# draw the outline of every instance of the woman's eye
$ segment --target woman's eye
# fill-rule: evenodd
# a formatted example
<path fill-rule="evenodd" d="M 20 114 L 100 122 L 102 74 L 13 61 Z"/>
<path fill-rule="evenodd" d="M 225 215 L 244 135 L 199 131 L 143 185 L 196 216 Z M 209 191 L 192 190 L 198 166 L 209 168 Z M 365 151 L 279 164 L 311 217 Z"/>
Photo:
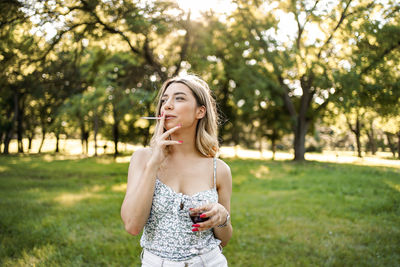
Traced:
<path fill-rule="evenodd" d="M 184 98 L 182 97 L 178 97 L 175 99 L 180 100 L 184 100 Z"/>

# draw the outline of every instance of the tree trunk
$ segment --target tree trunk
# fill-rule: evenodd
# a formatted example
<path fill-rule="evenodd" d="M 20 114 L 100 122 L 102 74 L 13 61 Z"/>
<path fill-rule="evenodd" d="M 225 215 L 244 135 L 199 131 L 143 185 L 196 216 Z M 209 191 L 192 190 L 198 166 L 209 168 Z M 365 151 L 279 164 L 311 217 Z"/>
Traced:
<path fill-rule="evenodd" d="M 275 160 L 276 152 L 276 137 L 275 139 L 274 134 L 273 132 L 273 136 L 271 140 L 271 144 L 272 154 L 273 152 L 272 156 L 272 160 Z"/>
<path fill-rule="evenodd" d="M 81 134 L 81 140 L 82 154 L 88 155 L 88 138 L 89 134 L 87 130 L 86 132 L 85 124 L 83 123 L 82 122 L 80 126 Z"/>
<path fill-rule="evenodd" d="M 17 104 L 17 116 L 16 120 L 17 124 L 17 135 L 18 149 L 18 153 L 24 153 L 23 142 L 22 137 L 23 133 L 23 107 L 20 108 L 19 101 L 20 103 L 20 99 L 18 96 Z"/>
<path fill-rule="evenodd" d="M 85 153 L 85 149 L 83 148 L 85 148 L 84 144 L 84 140 L 81 134 L 81 154 L 84 155 Z"/>
<path fill-rule="evenodd" d="M 314 74 L 310 71 L 307 75 L 303 75 L 300 79 L 300 82 L 302 90 L 302 95 L 300 100 L 299 113 L 296 112 L 296 108 L 289 95 L 290 90 L 288 86 L 284 83 L 284 80 L 280 75 L 279 80 L 280 84 L 285 91 L 283 95 L 283 100 L 288 111 L 292 119 L 294 136 L 294 148 L 295 152 L 294 159 L 296 161 L 304 161 L 306 149 L 305 148 L 305 139 L 309 124 L 313 120 L 310 117 L 310 108 L 314 93 L 312 89 L 311 89 L 314 78 Z"/>
<path fill-rule="evenodd" d="M 362 158 L 361 146 L 360 135 L 361 137 L 360 132 L 356 132 L 358 133 L 355 133 L 356 135 L 357 151 L 359 159 L 360 158 Z"/>
<path fill-rule="evenodd" d="M 14 112 L 13 117 L 9 126 L 8 131 L 6 131 L 5 136 L 4 145 L 4 149 L 3 154 L 9 154 L 9 145 L 13 136 L 14 132 L 14 127 L 16 124 L 18 116 L 18 94 L 16 93 L 15 92 L 13 97 L 14 107 Z"/>
<path fill-rule="evenodd" d="M 116 158 L 119 153 L 118 151 L 119 133 L 119 121 L 117 115 L 117 111 L 114 105 L 113 110 L 113 116 L 114 122 L 112 130 L 113 131 L 114 147 L 114 158 Z"/>
<path fill-rule="evenodd" d="M 143 146 L 145 146 L 149 145 L 151 137 L 150 139 L 150 124 L 145 131 L 144 134 Z"/>
<path fill-rule="evenodd" d="M 386 137 L 388 142 L 388 145 L 392 153 L 394 158 L 396 157 L 396 151 L 394 143 L 393 145 L 391 134 L 389 132 L 385 132 Z"/>
<path fill-rule="evenodd" d="M 9 145 L 12 139 L 13 135 L 14 123 L 14 119 L 9 123 L 7 124 L 5 128 L 6 128 L 4 132 L 4 145 L 3 154 L 9 154 Z M 14 116 L 12 117 L 15 117 L 15 113 Z"/>
<path fill-rule="evenodd" d="M 24 153 L 23 144 L 22 136 L 18 136 L 17 141 L 18 139 L 18 153 Z"/>
<path fill-rule="evenodd" d="M 259 139 L 259 146 L 260 158 L 263 158 L 263 151 L 262 140 L 262 136 L 260 136 Z"/>
<path fill-rule="evenodd" d="M 350 129 L 355 135 L 356 139 L 357 149 L 358 157 L 361 158 L 362 158 L 361 145 L 361 140 L 360 142 L 361 134 L 361 125 L 359 115 L 357 114 L 355 127 L 353 127 L 349 120 L 350 119 L 347 119 L 348 125 Z"/>
<path fill-rule="evenodd" d="M 86 136 L 85 143 L 85 147 L 86 155 L 88 155 L 89 148 L 89 144 L 88 137 L 89 139 L 89 134 L 88 131 Z"/>
<path fill-rule="evenodd" d="M 398 152 L 397 150 L 398 155 L 398 159 L 400 159 L 400 131 L 398 131 L 397 134 L 398 140 L 398 144 L 397 148 Z"/>
<path fill-rule="evenodd" d="M 46 132 L 45 128 L 42 126 L 42 137 L 38 152 L 40 155 L 41 151 L 41 150 L 43 146 L 45 140 L 45 136 Z"/>
<path fill-rule="evenodd" d="M 32 136 L 28 136 L 28 152 L 29 154 L 32 148 L 33 134 Z"/>
<path fill-rule="evenodd" d="M 60 137 L 58 136 L 60 136 L 58 132 L 56 135 L 56 146 L 55 153 L 59 153 L 59 141 Z"/>
<path fill-rule="evenodd" d="M 357 145 L 358 157 L 362 158 L 360 157 L 362 157 L 361 146 L 361 140 L 360 142 L 361 135 L 360 130 L 361 132 L 360 125 L 360 120 L 358 115 L 357 114 L 356 123 L 356 132 L 355 130 L 356 140 Z"/>
<path fill-rule="evenodd" d="M 309 124 L 306 120 L 305 117 L 303 119 L 302 116 L 298 116 L 297 120 L 297 124 L 295 130 L 295 138 L 294 142 L 295 156 L 294 160 L 297 161 L 304 161 L 305 159 L 305 139 Z"/>
<path fill-rule="evenodd" d="M 12 138 L 12 129 L 9 129 L 9 131 L 5 133 L 4 145 L 3 154 L 9 154 L 9 145 Z"/>
<path fill-rule="evenodd" d="M 0 153 L 2 153 L 3 138 L 4 133 L 0 128 Z"/>
<path fill-rule="evenodd" d="M 82 154 L 87 155 L 88 153 L 88 134 L 87 132 L 83 132 L 82 136 L 81 137 Z"/>
<path fill-rule="evenodd" d="M 98 126 L 99 122 L 98 124 L 98 116 L 96 113 L 94 116 L 94 140 L 95 152 L 95 156 L 97 156 L 98 155 L 97 150 L 97 140 Z"/>
<path fill-rule="evenodd" d="M 369 140 L 369 144 L 372 155 L 376 155 L 377 149 L 376 141 L 375 138 L 374 133 L 373 120 L 371 120 L 371 130 L 366 132 Z"/>
<path fill-rule="evenodd" d="M 241 131 L 237 131 L 233 130 L 232 133 L 232 139 L 234 147 L 235 158 L 238 158 L 239 156 L 238 154 L 239 150 L 239 146 L 240 134 L 239 132 Z M 234 125 L 233 129 L 236 129 L 236 125 Z M 239 117 L 236 118 L 239 119 L 240 119 L 240 115 Z M 233 123 L 235 123 L 234 120 Z"/>
<path fill-rule="evenodd" d="M 114 157 L 115 157 L 119 154 L 118 150 L 119 134 L 119 129 L 118 125 L 119 123 L 118 121 L 114 121 L 113 127 L 113 131 L 114 147 Z"/>

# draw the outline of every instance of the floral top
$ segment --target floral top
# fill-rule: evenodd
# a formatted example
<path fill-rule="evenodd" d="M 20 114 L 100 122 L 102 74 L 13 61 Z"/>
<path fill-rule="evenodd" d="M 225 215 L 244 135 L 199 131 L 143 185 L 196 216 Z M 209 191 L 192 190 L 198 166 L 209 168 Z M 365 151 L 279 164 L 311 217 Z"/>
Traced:
<path fill-rule="evenodd" d="M 157 178 L 155 188 L 150 215 L 144 228 L 140 243 L 143 248 L 156 255 L 163 258 L 174 261 L 184 261 L 196 256 L 191 249 L 198 244 L 198 236 L 192 230 L 193 223 L 189 216 L 189 207 L 185 203 L 195 200 L 207 200 L 212 203 L 218 202 L 218 193 L 216 189 L 216 157 L 213 161 L 214 167 L 214 185 L 212 189 L 199 192 L 191 196 L 176 192 Z M 221 241 L 215 238 L 213 231 L 210 229 L 202 232 L 201 237 L 201 241 L 204 251 L 211 250 L 220 245 Z"/>

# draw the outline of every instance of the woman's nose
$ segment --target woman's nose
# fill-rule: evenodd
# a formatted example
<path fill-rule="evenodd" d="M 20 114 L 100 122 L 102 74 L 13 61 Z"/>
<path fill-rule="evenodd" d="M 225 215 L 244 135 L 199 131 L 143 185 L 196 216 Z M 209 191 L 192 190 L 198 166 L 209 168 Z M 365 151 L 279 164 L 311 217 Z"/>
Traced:
<path fill-rule="evenodd" d="M 172 109 L 173 107 L 173 105 L 171 100 L 167 100 L 164 106 L 164 109 Z"/>

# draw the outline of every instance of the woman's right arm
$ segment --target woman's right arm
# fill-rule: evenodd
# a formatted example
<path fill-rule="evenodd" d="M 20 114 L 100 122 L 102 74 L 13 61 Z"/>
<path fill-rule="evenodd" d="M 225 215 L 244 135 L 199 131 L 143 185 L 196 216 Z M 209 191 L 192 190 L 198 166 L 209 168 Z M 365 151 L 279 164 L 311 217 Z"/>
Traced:
<path fill-rule="evenodd" d="M 133 235 L 138 235 L 141 231 L 146 223 L 150 213 L 154 191 L 156 175 L 159 167 L 159 164 L 150 159 L 150 152 L 146 149 L 140 149 L 133 154 L 130 162 L 128 174 L 127 189 L 126 194 L 121 209 L 121 217 L 124 223 L 126 231 Z"/>
<path fill-rule="evenodd" d="M 162 163 L 166 157 L 165 150 L 167 145 L 178 145 L 182 142 L 174 140 L 167 140 L 168 136 L 180 128 L 181 126 L 179 125 L 164 132 L 164 127 L 165 115 L 161 117 L 160 126 L 155 134 L 155 141 L 151 150 L 147 149 L 141 149 L 135 152 L 131 159 L 128 174 L 127 189 L 125 197 L 121 207 L 121 217 L 124 223 L 126 231 L 133 235 L 138 235 L 142 230 L 148 219 L 150 213 L 155 185 L 156 175 Z"/>

